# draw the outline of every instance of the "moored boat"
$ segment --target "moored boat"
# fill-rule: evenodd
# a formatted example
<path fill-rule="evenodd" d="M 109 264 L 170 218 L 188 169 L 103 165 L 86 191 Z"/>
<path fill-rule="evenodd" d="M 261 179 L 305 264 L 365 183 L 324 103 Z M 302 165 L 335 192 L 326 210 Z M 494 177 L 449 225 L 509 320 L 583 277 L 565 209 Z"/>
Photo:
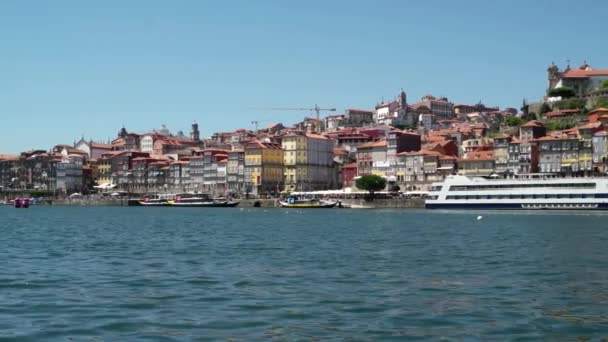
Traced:
<path fill-rule="evenodd" d="M 332 208 L 336 206 L 338 202 L 334 201 L 329 201 L 317 199 L 302 199 L 292 196 L 288 197 L 287 201 L 279 201 L 280 206 L 286 208 Z"/>
<path fill-rule="evenodd" d="M 142 200 L 138 200 L 139 205 L 144 206 L 169 206 L 168 201 L 170 197 L 158 195 L 154 196 L 145 196 Z"/>
<path fill-rule="evenodd" d="M 227 199 L 216 199 L 212 198 L 207 195 L 203 194 L 191 195 L 193 194 L 182 194 L 178 195 L 173 199 L 168 200 L 167 203 L 169 206 L 180 207 L 233 207 L 237 206 L 241 202 L 237 201 L 231 201 Z"/>
<path fill-rule="evenodd" d="M 15 208 L 29 208 L 30 203 L 30 199 L 28 198 L 15 198 L 14 200 L 14 204 Z"/>
<path fill-rule="evenodd" d="M 456 175 L 447 177 L 443 183 L 433 183 L 424 207 L 429 209 L 503 209 L 538 210 L 608 210 L 608 178 L 593 177 L 585 178 L 547 178 L 543 175 L 529 175 L 522 177 L 510 179 L 488 179 L 479 177 L 471 178 L 464 176 Z"/>

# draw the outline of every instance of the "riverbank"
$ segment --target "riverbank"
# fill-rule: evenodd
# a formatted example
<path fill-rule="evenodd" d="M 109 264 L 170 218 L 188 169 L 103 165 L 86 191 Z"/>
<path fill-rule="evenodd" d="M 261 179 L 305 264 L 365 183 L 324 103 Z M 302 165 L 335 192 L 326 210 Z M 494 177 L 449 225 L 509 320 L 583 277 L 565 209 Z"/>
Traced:
<path fill-rule="evenodd" d="M 354 209 L 415 209 L 424 208 L 424 199 L 377 199 L 368 202 L 363 199 L 341 199 L 342 204 L 349 206 Z M 134 200 L 130 200 L 122 198 L 110 199 L 69 198 L 65 199 L 56 199 L 48 200 L 40 204 L 44 205 L 63 206 L 122 206 L 135 205 Z M 238 207 L 250 208 L 257 207 L 270 208 L 278 206 L 276 199 L 247 199 L 240 201 Z"/>

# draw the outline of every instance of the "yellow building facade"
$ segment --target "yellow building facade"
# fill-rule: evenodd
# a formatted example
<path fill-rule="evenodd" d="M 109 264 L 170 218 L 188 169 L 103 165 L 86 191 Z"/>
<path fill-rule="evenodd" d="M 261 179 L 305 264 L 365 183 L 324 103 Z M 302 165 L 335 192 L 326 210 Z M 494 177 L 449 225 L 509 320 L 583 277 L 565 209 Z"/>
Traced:
<path fill-rule="evenodd" d="M 284 175 L 285 189 L 292 191 L 307 191 L 331 189 L 336 183 L 336 176 L 334 170 L 334 142 L 326 137 L 316 134 L 294 134 L 285 136 L 282 138 L 282 147 L 284 151 Z"/>
<path fill-rule="evenodd" d="M 268 142 L 264 142 L 256 140 L 249 143 L 245 146 L 245 181 L 248 192 L 256 194 L 264 194 L 280 192 L 283 187 L 283 150 L 280 144 Z"/>

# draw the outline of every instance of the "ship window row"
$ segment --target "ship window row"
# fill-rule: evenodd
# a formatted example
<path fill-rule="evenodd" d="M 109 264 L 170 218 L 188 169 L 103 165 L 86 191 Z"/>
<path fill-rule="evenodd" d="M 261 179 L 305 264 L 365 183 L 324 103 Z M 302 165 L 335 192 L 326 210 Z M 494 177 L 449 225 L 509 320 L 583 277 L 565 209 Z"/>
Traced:
<path fill-rule="evenodd" d="M 608 194 L 508 194 L 501 194 L 497 195 L 449 195 L 445 198 L 448 200 L 479 199 L 557 199 L 580 198 L 608 198 Z"/>
<path fill-rule="evenodd" d="M 581 189 L 581 188 L 588 189 L 595 189 L 596 185 L 595 183 L 565 183 L 561 184 L 505 184 L 483 185 L 476 185 L 454 186 L 450 186 L 449 191 L 466 191 L 485 190 L 508 189 L 536 188 L 558 188 Z"/>

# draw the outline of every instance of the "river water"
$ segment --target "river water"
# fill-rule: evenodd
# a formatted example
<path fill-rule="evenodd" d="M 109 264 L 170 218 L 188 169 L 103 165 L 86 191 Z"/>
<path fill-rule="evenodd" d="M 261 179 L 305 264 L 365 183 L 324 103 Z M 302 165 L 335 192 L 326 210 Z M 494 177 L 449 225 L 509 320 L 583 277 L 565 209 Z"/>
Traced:
<path fill-rule="evenodd" d="M 566 214 L 491 212 L 470 212 L 412 211 L 243 209 L 235 208 L 37 207 L 23 210 L 5 207 L 0 208 L 0 341 L 329 341 L 472 340 L 576 340 L 608 338 L 608 215 L 588 213 Z"/>

